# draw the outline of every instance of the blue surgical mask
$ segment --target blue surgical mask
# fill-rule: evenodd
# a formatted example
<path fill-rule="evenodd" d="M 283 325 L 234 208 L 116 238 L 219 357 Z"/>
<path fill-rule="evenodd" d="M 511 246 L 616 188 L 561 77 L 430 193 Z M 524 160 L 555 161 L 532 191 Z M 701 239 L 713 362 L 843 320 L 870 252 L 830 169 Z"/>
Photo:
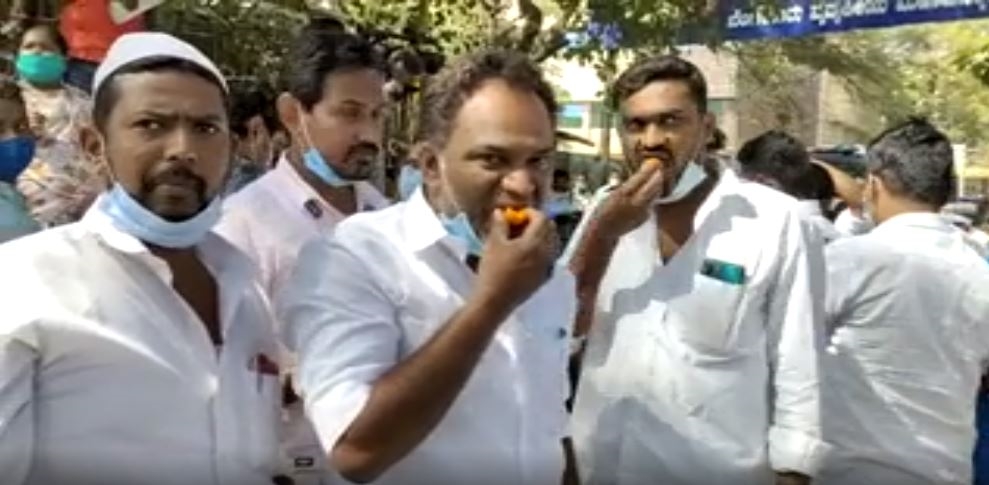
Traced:
<path fill-rule="evenodd" d="M 313 144 L 304 120 L 302 120 L 301 126 L 304 142 L 308 148 L 303 151 L 303 161 L 306 168 L 313 173 L 329 186 L 337 188 L 352 186 L 354 182 L 341 177 L 336 171 L 326 160 L 320 151 Z"/>
<path fill-rule="evenodd" d="M 147 243 L 166 248 L 180 249 L 192 247 L 201 242 L 218 221 L 222 212 L 222 199 L 218 196 L 213 199 L 208 206 L 191 218 L 180 222 L 169 222 L 147 209 L 136 200 L 118 183 L 114 183 L 110 192 L 100 199 L 99 209 L 110 218 L 113 225 L 121 231 Z"/>
<path fill-rule="evenodd" d="M 5 140 L 0 141 L 0 181 L 10 183 L 14 183 L 18 177 L 32 161 L 35 153 L 35 142 L 33 138 L 26 136 L 19 136 Z"/>
<path fill-rule="evenodd" d="M 458 203 L 454 200 L 451 193 L 451 203 L 456 207 L 456 215 L 450 217 L 440 212 L 439 217 L 441 223 L 448 234 L 466 244 L 467 248 L 468 254 L 476 256 L 481 256 L 484 244 L 481 238 L 477 233 L 466 214 L 460 207 Z M 450 186 L 445 177 L 446 172 L 445 167 L 441 165 L 441 175 L 444 185 L 447 189 L 447 193 L 450 194 Z"/>
<path fill-rule="evenodd" d="M 688 195 L 707 178 L 707 173 L 701 165 L 694 161 L 690 161 L 681 173 L 676 184 L 672 190 L 667 196 L 659 198 L 654 202 L 657 204 L 670 204 L 681 200 Z"/>
<path fill-rule="evenodd" d="M 398 185 L 399 195 L 402 200 L 407 200 L 422 183 L 423 181 L 423 177 L 422 172 L 418 169 L 408 165 L 402 167 L 399 176 Z"/>
<path fill-rule="evenodd" d="M 475 256 L 480 256 L 483 251 L 483 242 L 477 234 L 465 213 L 461 211 L 456 216 L 451 217 L 441 214 L 439 216 L 441 223 L 448 234 L 466 244 L 468 253 Z"/>

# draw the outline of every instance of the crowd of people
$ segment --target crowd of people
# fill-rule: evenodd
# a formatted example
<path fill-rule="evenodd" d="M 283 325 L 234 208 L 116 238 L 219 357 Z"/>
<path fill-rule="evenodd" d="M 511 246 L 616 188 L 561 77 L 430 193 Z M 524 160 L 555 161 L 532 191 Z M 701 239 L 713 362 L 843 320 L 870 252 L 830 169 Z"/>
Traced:
<path fill-rule="evenodd" d="M 287 78 L 281 94 L 239 89 L 198 49 L 164 32 L 121 34 L 93 71 L 89 95 L 64 83 L 67 56 L 57 31 L 42 25 L 25 30 L 17 60 L 17 81 L 0 81 L 0 287 L 0 475 L 10 484 L 448 484 L 972 484 L 977 398 L 989 358 L 989 268 L 978 242 L 940 213 L 955 193 L 951 141 L 930 122 L 915 118 L 885 129 L 868 146 L 864 182 L 818 160 L 794 137 L 776 130 L 750 140 L 729 160 L 713 154 L 723 144 L 708 106 L 707 82 L 696 66 L 674 55 L 647 56 L 629 66 L 609 89 L 625 157 L 620 174 L 591 196 L 556 165 L 556 100 L 538 65 L 523 53 L 484 49 L 450 61 L 426 86 L 416 139 L 391 201 L 370 182 L 384 145 L 387 72 L 369 41 L 356 34 L 313 24 L 300 29 L 286 58 Z"/>

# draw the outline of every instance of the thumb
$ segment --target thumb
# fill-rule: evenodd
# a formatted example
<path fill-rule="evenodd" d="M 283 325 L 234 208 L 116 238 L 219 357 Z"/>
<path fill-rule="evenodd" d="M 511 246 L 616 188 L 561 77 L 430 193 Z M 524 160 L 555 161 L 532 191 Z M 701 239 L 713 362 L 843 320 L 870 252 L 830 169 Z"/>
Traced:
<path fill-rule="evenodd" d="M 488 238 L 503 240 L 508 239 L 509 233 L 509 227 L 502 210 L 494 210 L 490 219 L 491 223 L 488 232 Z"/>

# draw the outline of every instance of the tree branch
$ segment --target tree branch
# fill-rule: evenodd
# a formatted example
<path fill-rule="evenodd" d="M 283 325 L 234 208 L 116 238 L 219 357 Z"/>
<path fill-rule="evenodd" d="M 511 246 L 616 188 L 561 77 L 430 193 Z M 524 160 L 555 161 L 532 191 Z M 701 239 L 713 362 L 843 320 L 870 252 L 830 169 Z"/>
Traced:
<path fill-rule="evenodd" d="M 532 49 L 539 34 L 542 28 L 543 16 L 542 10 L 531 0 L 518 0 L 517 4 L 520 14 L 524 23 L 517 43 L 516 48 L 523 51 L 528 51 Z"/>

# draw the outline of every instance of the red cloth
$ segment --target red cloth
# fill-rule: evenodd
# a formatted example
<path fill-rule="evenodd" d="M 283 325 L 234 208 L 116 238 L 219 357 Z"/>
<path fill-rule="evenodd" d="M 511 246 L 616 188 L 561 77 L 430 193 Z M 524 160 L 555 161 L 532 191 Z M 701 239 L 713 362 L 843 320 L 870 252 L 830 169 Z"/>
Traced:
<path fill-rule="evenodd" d="M 60 29 L 69 46 L 69 56 L 75 58 L 97 63 L 102 61 L 113 42 L 120 36 L 126 33 L 136 32 L 145 30 L 143 15 L 120 25 L 115 24 L 109 13 L 109 6 L 110 0 L 69 0 L 60 15 Z"/>

